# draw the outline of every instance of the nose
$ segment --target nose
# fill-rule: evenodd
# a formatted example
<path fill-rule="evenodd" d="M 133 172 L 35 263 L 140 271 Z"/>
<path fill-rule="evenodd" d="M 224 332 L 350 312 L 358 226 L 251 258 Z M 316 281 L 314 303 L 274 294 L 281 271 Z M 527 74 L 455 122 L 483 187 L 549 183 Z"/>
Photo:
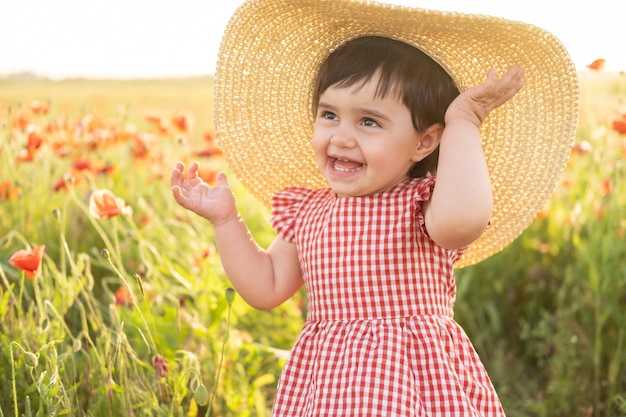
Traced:
<path fill-rule="evenodd" d="M 337 127 L 332 134 L 330 138 L 330 143 L 336 146 L 343 147 L 352 147 L 356 144 L 355 134 L 352 128 L 348 126 L 342 124 Z"/>

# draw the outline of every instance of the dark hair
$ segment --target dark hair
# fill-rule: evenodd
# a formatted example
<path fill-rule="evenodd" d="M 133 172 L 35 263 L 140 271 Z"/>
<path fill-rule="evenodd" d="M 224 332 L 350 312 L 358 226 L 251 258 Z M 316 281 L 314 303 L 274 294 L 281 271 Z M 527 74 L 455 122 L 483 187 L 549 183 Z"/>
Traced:
<path fill-rule="evenodd" d="M 449 105 L 459 93 L 458 87 L 447 72 L 430 57 L 418 49 L 403 42 L 384 37 L 368 36 L 348 41 L 330 54 L 319 68 L 313 91 L 313 114 L 316 114 L 320 95 L 330 86 L 349 87 L 358 83 L 365 84 L 380 70 L 380 78 L 376 91 L 377 97 L 386 97 L 389 93 L 397 96 L 410 111 L 415 129 L 419 132 L 438 122 L 443 126 L 445 113 Z M 435 151 L 421 161 L 415 163 L 408 174 L 412 177 L 421 177 L 428 172 L 435 173 L 438 160 L 439 146 Z"/>

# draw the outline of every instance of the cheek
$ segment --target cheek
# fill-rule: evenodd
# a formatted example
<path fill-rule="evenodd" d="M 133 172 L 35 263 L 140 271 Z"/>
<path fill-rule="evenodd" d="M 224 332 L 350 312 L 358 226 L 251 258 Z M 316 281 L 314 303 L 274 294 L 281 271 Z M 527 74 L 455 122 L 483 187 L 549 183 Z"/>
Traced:
<path fill-rule="evenodd" d="M 320 152 L 324 152 L 325 154 L 326 143 L 327 143 L 324 139 L 323 129 L 319 129 L 315 126 L 314 129 L 312 139 L 312 145 L 313 149 L 317 156 Z"/>

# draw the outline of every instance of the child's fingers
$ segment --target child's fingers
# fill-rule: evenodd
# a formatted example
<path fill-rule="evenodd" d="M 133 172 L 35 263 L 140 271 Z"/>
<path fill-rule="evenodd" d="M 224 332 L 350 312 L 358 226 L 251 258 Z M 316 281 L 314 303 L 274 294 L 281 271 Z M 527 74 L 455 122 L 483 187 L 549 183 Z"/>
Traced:
<path fill-rule="evenodd" d="M 521 83 L 523 73 L 523 69 L 516 66 L 514 66 L 509 68 L 503 77 L 502 76 L 501 82 L 506 85 L 514 87 Z"/>
<path fill-rule="evenodd" d="M 506 79 L 503 89 L 504 90 L 503 94 L 505 101 L 511 98 L 522 88 L 523 84 L 522 75 L 523 77 L 523 70 L 519 67 L 511 67 L 505 75 Z"/>
<path fill-rule="evenodd" d="M 177 162 L 176 166 L 174 168 L 171 173 L 170 182 L 171 186 L 179 185 L 181 182 L 181 178 L 184 171 L 184 164 L 181 162 Z"/>
<path fill-rule="evenodd" d="M 518 66 L 511 66 L 507 71 L 506 75 L 511 77 L 515 79 L 521 79 L 521 76 L 522 78 L 524 72 L 523 68 L 522 68 Z"/>
<path fill-rule="evenodd" d="M 171 188 L 172 193 L 176 201 L 180 202 L 182 197 L 182 192 L 180 186 L 176 185 L 172 185 Z"/>
<path fill-rule="evenodd" d="M 188 205 L 188 200 L 186 196 L 183 193 L 181 186 L 177 185 L 172 185 L 171 187 L 171 191 L 174 198 L 177 203 L 186 208 Z"/>
<path fill-rule="evenodd" d="M 188 170 L 188 174 L 187 175 L 188 179 L 196 179 L 198 176 L 198 172 L 199 166 L 198 162 L 193 162 L 190 166 Z"/>
<path fill-rule="evenodd" d="M 501 105 L 510 99 L 520 90 L 523 85 L 522 77 L 523 75 L 523 69 L 516 66 L 514 66 L 509 68 L 505 74 L 499 79 L 494 69 L 488 70 L 486 81 L 478 94 L 486 102 L 491 102 L 490 110 Z"/>
<path fill-rule="evenodd" d="M 223 172 L 219 172 L 216 177 L 216 185 L 219 186 L 229 186 L 228 184 L 228 180 L 226 174 Z"/>

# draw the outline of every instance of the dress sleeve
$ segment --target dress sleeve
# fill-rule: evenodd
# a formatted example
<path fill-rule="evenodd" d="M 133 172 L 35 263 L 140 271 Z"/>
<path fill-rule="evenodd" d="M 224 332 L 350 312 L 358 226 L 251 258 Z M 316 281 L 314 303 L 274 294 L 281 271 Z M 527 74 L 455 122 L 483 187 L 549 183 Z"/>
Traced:
<path fill-rule="evenodd" d="M 297 213 L 301 207 L 304 200 L 308 193 L 308 190 L 304 188 L 291 187 L 275 193 L 272 198 L 272 215 L 270 219 L 270 223 L 280 237 L 289 242 L 295 242 Z"/>
<path fill-rule="evenodd" d="M 422 204 L 430 199 L 435 185 L 435 177 L 429 173 L 419 181 L 416 186 L 415 199 L 415 217 L 420 230 L 423 233 L 430 239 L 430 236 L 426 228 L 424 214 L 422 210 Z M 470 245 L 457 249 L 447 250 L 449 261 L 453 264 L 457 262 L 462 256 Z M 486 227 L 487 229 L 490 225 L 490 221 Z"/>
<path fill-rule="evenodd" d="M 428 173 L 417 182 L 414 199 L 415 204 L 414 207 L 414 216 L 421 231 L 428 236 L 425 224 L 425 218 L 422 209 L 423 203 L 430 199 L 435 185 L 435 177 Z"/>

